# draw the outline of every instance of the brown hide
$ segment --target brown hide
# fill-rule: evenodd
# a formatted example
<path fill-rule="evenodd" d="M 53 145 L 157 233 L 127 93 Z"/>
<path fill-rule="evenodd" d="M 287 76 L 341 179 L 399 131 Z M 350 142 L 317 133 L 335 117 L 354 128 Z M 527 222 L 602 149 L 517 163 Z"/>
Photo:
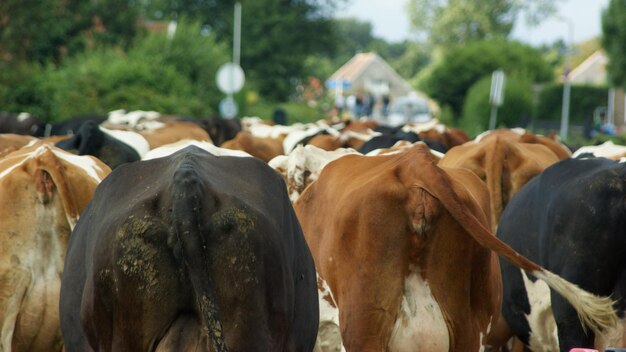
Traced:
<path fill-rule="evenodd" d="M 491 138 L 482 139 L 476 143 L 468 143 L 453 148 L 446 153 L 439 163 L 440 166 L 455 167 L 461 167 L 469 169 L 486 183 L 490 194 L 492 222 L 495 230 L 501 214 L 509 200 L 531 179 L 549 166 L 560 160 L 548 147 L 540 144 L 530 144 L 518 142 L 503 136 L 496 136 Z"/>
<path fill-rule="evenodd" d="M 310 140 L 308 144 L 312 145 L 324 150 L 331 151 L 335 150 L 339 148 L 343 147 L 341 140 L 338 137 L 330 135 L 317 135 Z"/>
<path fill-rule="evenodd" d="M 468 141 L 469 141 L 469 137 L 463 131 L 459 129 L 451 128 L 446 127 L 445 131 L 441 132 L 436 129 L 432 129 L 425 131 L 419 132 L 418 135 L 421 140 L 425 140 L 438 141 L 442 144 L 449 149 L 459 145 L 461 145 Z"/>
<path fill-rule="evenodd" d="M 404 280 L 413 268 L 419 268 L 422 277 L 429 285 L 433 296 L 441 308 L 450 336 L 450 351 L 478 351 L 481 334 L 485 335 L 490 321 L 497 319 L 501 287 L 498 258 L 471 238 L 463 228 L 428 190 L 426 179 L 440 176 L 431 172 L 436 167 L 427 147 L 417 145 L 407 151 L 397 154 L 368 157 L 348 155 L 329 163 L 323 170 L 318 180 L 310 185 L 296 202 L 294 206 L 315 261 L 319 275 L 326 280 L 338 305 L 342 339 L 347 351 L 378 351 L 387 350 L 404 292 Z M 437 169 L 446 174 L 466 211 L 470 213 L 485 227 L 490 227 L 489 201 L 486 187 L 474 174 L 464 169 Z M 417 349 L 421 341 L 415 341 Z"/>
<path fill-rule="evenodd" d="M 212 142 L 207 132 L 195 123 L 182 121 L 167 121 L 164 127 L 151 130 L 141 131 L 136 131 L 140 134 L 148 141 L 151 149 L 164 145 L 173 143 L 185 139 Z"/>
<path fill-rule="evenodd" d="M 480 141 L 498 137 L 500 138 L 523 143 L 536 144 L 541 144 L 552 150 L 555 155 L 561 160 L 571 156 L 571 151 L 555 139 L 557 137 L 553 135 L 553 138 L 536 135 L 530 132 L 526 131 L 522 134 L 517 133 L 508 129 L 499 129 L 488 132 Z"/>
<path fill-rule="evenodd" d="M 0 157 L 4 156 L 10 153 L 23 147 L 29 143 L 38 139 L 35 137 L 24 135 L 5 133 L 7 134 L 0 134 Z"/>
<path fill-rule="evenodd" d="M 0 338 L 0 350 L 25 351 L 62 351 L 62 342 L 59 321 L 59 293 L 66 247 L 73 227 L 79 215 L 91 199 L 97 185 L 110 171 L 109 167 L 91 156 L 75 156 L 49 145 L 36 145 L 23 148 L 4 157 L 0 162 L 0 239 L 0 313 L 3 327 Z M 92 164 L 92 174 L 66 160 L 79 160 Z"/>
<path fill-rule="evenodd" d="M 256 137 L 245 131 L 240 131 L 234 139 L 224 142 L 221 146 L 222 148 L 245 151 L 251 155 L 260 159 L 266 162 L 268 162 L 276 156 L 284 154 L 283 150 L 282 141 L 277 139 Z"/>
<path fill-rule="evenodd" d="M 368 129 L 372 129 L 372 130 L 378 127 L 378 123 L 373 120 L 350 120 L 348 124 L 346 126 L 342 131 L 347 131 L 364 132 L 368 130 Z"/>

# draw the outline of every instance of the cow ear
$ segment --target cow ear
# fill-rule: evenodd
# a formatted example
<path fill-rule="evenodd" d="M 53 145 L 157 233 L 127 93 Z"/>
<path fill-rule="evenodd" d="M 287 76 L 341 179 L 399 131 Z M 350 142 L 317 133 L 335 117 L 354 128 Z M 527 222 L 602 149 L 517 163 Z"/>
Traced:
<path fill-rule="evenodd" d="M 440 215 L 442 207 L 440 201 L 432 195 L 424 188 L 417 185 L 415 185 L 409 189 L 408 202 L 407 203 L 409 216 L 410 226 L 418 235 L 426 236 Z"/>

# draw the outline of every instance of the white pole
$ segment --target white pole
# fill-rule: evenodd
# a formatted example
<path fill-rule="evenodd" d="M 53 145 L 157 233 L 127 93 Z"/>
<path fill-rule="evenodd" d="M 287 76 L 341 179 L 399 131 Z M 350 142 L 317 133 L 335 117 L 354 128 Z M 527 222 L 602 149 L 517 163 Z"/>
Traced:
<path fill-rule="evenodd" d="M 497 107 L 496 105 L 492 105 L 490 118 L 489 123 L 489 130 L 495 130 L 496 126 L 497 111 Z"/>
<path fill-rule="evenodd" d="M 234 6 L 233 36 L 233 63 L 239 66 L 240 62 L 240 53 L 241 31 L 241 2 L 236 2 Z M 230 75 L 231 87 L 235 86 L 234 85 L 234 70 L 230 70 Z M 233 93 L 228 93 L 226 97 L 230 100 L 234 99 L 233 98 Z"/>
<path fill-rule="evenodd" d="M 569 38 L 569 42 L 567 56 L 567 60 L 564 75 L 563 96 L 562 111 L 561 122 L 560 135 L 562 140 L 566 141 L 567 139 L 569 123 L 570 98 L 571 92 L 570 74 L 571 66 L 571 58 L 573 51 L 573 47 L 574 25 L 572 21 L 568 18 L 560 17 L 560 19 L 566 22 L 568 26 Z"/>
<path fill-rule="evenodd" d="M 240 57 L 241 35 L 241 12 L 242 8 L 240 2 L 236 2 L 234 9 L 234 14 L 233 47 L 233 61 L 236 65 L 240 65 Z"/>
<path fill-rule="evenodd" d="M 615 106 L 615 87 L 614 89 L 613 87 L 609 89 L 608 98 L 608 102 L 607 121 L 605 122 L 615 125 L 615 121 L 614 123 L 615 118 L 614 114 Z"/>

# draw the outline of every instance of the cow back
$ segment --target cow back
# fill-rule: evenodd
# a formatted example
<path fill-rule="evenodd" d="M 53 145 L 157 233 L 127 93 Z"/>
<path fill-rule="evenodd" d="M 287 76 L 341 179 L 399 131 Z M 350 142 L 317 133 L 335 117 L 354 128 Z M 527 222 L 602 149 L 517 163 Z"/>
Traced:
<path fill-rule="evenodd" d="M 170 156 L 126 165 L 119 168 L 98 188 L 94 199 L 77 225 L 69 247 L 61 297 L 62 327 L 68 352 L 88 347 L 106 350 L 180 350 L 192 345 L 207 350 L 228 346 L 228 350 L 274 350 L 297 351 L 311 349 L 317 332 L 317 302 L 315 274 L 311 257 L 280 177 L 264 163 L 249 157 L 216 157 L 196 147 L 188 147 Z"/>

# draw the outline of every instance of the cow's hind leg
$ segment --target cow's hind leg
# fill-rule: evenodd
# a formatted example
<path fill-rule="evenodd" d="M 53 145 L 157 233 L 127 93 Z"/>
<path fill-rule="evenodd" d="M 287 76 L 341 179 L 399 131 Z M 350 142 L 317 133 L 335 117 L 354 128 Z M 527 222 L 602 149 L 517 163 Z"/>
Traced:
<path fill-rule="evenodd" d="M 202 329 L 198 322 L 197 318 L 187 315 L 182 315 L 177 318 L 169 328 L 161 340 L 156 347 L 155 352 L 185 351 L 194 352 L 208 352 L 206 334 L 202 334 Z"/>
<path fill-rule="evenodd" d="M 2 324 L 0 332 L 0 351 L 11 351 L 12 344 L 17 318 L 19 314 L 23 298 L 30 283 L 31 279 L 30 273 L 22 269 L 13 267 L 14 268 L 4 268 L 4 270 L 0 270 L 0 317 L 2 317 Z"/>

